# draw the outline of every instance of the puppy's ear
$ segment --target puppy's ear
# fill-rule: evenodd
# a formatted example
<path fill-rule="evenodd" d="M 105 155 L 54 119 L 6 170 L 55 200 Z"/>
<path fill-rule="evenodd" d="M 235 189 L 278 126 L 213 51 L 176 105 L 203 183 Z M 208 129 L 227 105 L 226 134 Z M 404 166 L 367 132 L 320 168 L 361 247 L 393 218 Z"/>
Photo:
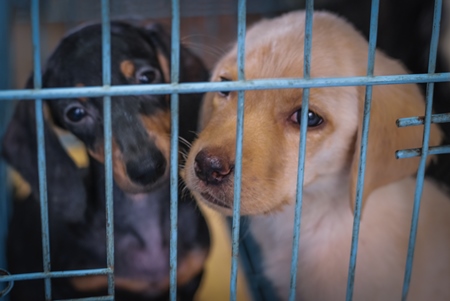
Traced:
<path fill-rule="evenodd" d="M 171 50 L 170 45 L 171 41 L 169 36 L 165 33 L 163 27 L 159 24 L 153 23 L 146 26 L 145 29 L 145 37 L 149 39 L 150 43 L 154 48 L 156 52 L 157 58 L 163 73 L 164 80 L 167 84 L 171 81 L 170 68 L 171 64 L 170 60 L 171 56 Z"/>
<path fill-rule="evenodd" d="M 153 23 L 145 27 L 146 36 L 149 37 L 152 44 L 156 49 L 157 55 L 163 71 L 165 80 L 166 82 L 170 82 L 171 51 L 171 38 L 169 33 L 164 30 L 163 26 L 157 23 Z M 209 74 L 206 68 L 201 60 L 189 50 L 187 49 L 181 44 L 180 47 L 180 82 L 202 82 L 208 80 Z"/>
<path fill-rule="evenodd" d="M 363 198 L 363 204 L 374 190 L 382 186 L 412 175 L 417 172 L 420 158 L 396 159 L 395 154 L 396 150 L 421 147 L 423 138 L 423 126 L 414 126 L 402 128 L 397 127 L 396 120 L 403 117 L 423 116 L 425 111 L 425 102 L 417 85 L 386 85 L 373 87 L 370 125 L 369 130 Z M 356 202 L 356 191 L 360 154 L 360 150 L 364 101 L 362 99 L 359 103 L 359 125 L 351 171 L 351 179 L 350 192 L 353 210 Z M 430 135 L 430 146 L 434 146 L 440 143 L 442 135 L 438 127 L 432 123 Z M 364 88 L 360 88 L 360 95 L 364 95 Z"/>
<path fill-rule="evenodd" d="M 180 113 L 179 128 L 180 137 L 184 138 L 191 143 L 195 138 L 195 133 L 197 129 L 197 123 L 201 100 L 203 93 L 192 93 L 190 94 L 184 94 L 180 95 L 179 109 Z M 171 40 L 170 36 L 163 28 L 160 24 L 154 23 L 145 28 L 146 35 L 150 40 L 151 43 L 156 49 L 157 56 L 164 74 L 165 81 L 170 83 L 171 49 Z M 204 82 L 208 80 L 209 74 L 202 61 L 190 51 L 180 44 L 180 82 Z"/>
<path fill-rule="evenodd" d="M 86 193 L 79 170 L 64 149 L 56 135 L 46 120 L 44 123 L 44 129 L 46 156 L 47 191 L 49 204 L 50 208 L 65 220 L 70 222 L 74 222 L 80 220 L 84 213 L 86 206 Z M 39 199 L 38 161 L 37 154 L 37 140 L 35 110 L 35 101 L 19 101 L 2 141 L 2 155 L 11 166 L 27 181 L 30 186 L 35 198 Z M 31 85 L 27 85 L 29 89 Z"/>

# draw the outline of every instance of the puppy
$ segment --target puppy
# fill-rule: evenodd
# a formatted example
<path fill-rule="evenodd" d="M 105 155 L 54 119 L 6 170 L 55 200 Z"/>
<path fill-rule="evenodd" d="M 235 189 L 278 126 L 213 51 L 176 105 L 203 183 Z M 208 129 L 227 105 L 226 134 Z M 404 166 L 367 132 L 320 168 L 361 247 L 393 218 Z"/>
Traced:
<path fill-rule="evenodd" d="M 116 300 L 165 300 L 169 290 L 169 250 L 170 206 L 169 163 L 170 141 L 170 101 L 165 95 L 112 96 L 112 140 L 115 262 L 114 263 Z M 45 141 L 50 230 L 51 262 L 52 271 L 106 268 L 105 191 L 103 116 L 103 97 L 85 98 L 67 98 L 46 101 Z M 34 101 L 20 101 L 3 140 L 3 156 L 30 185 L 32 193 L 29 198 L 15 203 L 8 241 L 8 263 L 10 272 L 15 274 L 42 271 L 42 257 L 37 156 L 37 144 Z M 111 25 L 111 81 L 115 85 L 167 83 L 169 79 L 170 37 L 157 25 L 141 28 L 114 21 Z M 43 88 L 97 86 L 102 85 L 101 25 L 95 24 L 78 29 L 64 37 L 47 62 L 43 78 Z M 181 300 L 192 300 L 201 280 L 204 263 L 208 253 L 210 240 L 207 225 L 194 200 L 180 191 L 179 209 L 178 272 L 178 295 Z M 52 280 L 52 298 L 61 299 L 102 295 L 106 294 L 107 276 L 88 276 Z M 201 99 L 201 94 L 180 95 L 180 139 L 192 140 Z M 54 131 L 56 127 L 70 132 L 83 142 L 88 152 L 89 166 L 85 169 L 78 168 L 63 147 Z M 181 55 L 180 82 L 207 80 L 208 73 L 200 60 L 182 46 Z M 44 300 L 43 281 L 17 281 L 11 295 L 12 300 Z M 26 88 L 33 88 L 30 79 Z"/>
<path fill-rule="evenodd" d="M 296 300 L 308 301 L 317 300 L 326 301 L 345 299 L 355 201 L 365 86 L 311 88 L 306 146 L 306 154 Z M 353 300 L 400 300 L 401 297 L 412 212 L 418 158 L 395 160 L 395 150 L 421 147 L 423 127 L 396 128 L 396 119 L 403 117 L 424 115 L 424 100 L 416 84 L 398 85 L 374 86 L 371 115 L 361 224 Z M 296 189 L 302 90 L 298 89 L 245 91 L 241 205 L 241 215 L 249 215 L 251 234 L 261 248 L 264 274 L 272 283 L 281 300 L 287 300 L 289 291 L 291 252 Z M 196 199 L 225 214 L 232 214 L 233 198 L 237 96 L 236 92 L 207 93 L 203 104 L 201 122 L 202 131 L 190 150 L 183 176 Z M 431 182 L 425 179 L 409 297 L 409 301 L 450 300 L 450 200 Z M 274 19 L 260 21 L 247 32 L 245 74 L 247 79 L 302 77 L 305 12 L 297 11 Z M 368 43 L 347 21 L 325 12 L 315 12 L 313 20 L 311 78 L 362 76 L 366 74 Z M 236 46 L 218 62 L 212 75 L 212 81 L 237 81 Z M 406 74 L 406 70 L 398 62 L 377 51 L 375 62 L 375 75 Z M 431 125 L 430 145 L 434 146 L 441 141 L 441 134 L 436 125 Z"/>

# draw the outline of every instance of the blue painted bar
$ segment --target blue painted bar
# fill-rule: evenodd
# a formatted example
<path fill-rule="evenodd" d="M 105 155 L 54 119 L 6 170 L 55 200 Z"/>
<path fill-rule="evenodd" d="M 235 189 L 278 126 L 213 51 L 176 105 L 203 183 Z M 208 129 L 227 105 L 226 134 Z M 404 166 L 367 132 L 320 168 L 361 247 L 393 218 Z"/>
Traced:
<path fill-rule="evenodd" d="M 4 162 L 0 161 L 0 273 L 6 272 L 1 269 L 8 269 L 7 265 L 6 244 L 12 202 L 11 201 L 11 187 L 8 178 L 7 166 Z M 11 34 L 11 28 L 10 24 L 12 15 L 11 10 L 12 3 L 9 1 L 0 1 L 0 36 L 3 37 L 0 41 L 0 66 L 3 66 L 3 72 L 0 73 L 0 91 L 9 88 L 10 82 L 10 75 L 7 71 L 11 69 L 10 58 L 10 46 L 9 42 Z M 4 102 L 0 104 L 0 137 L 2 137 L 6 129 L 10 113 L 12 106 L 12 102 Z M 0 300 L 5 301 L 9 301 L 8 292 L 12 287 L 13 283 L 0 283 Z"/>
<path fill-rule="evenodd" d="M 102 269 L 87 269 L 83 270 L 61 271 L 56 271 L 47 273 L 43 272 L 29 273 L 9 275 L 0 275 L 0 282 L 4 282 L 20 280 L 28 280 L 43 279 L 47 277 L 55 278 L 74 277 L 84 276 L 97 275 L 106 275 L 112 272 L 112 270 L 107 268 Z"/>
<path fill-rule="evenodd" d="M 8 301 L 9 300 L 9 296 L 8 295 L 11 290 L 14 286 L 14 281 L 10 281 L 7 283 L 0 283 L 2 284 L 0 287 L 0 300 Z M 10 274 L 7 270 L 0 268 L 0 275 L 10 275 Z"/>
<path fill-rule="evenodd" d="M 400 150 L 396 152 L 396 158 L 398 159 L 402 159 L 415 157 L 423 155 L 422 154 L 422 148 L 416 148 L 412 149 Z M 450 153 L 450 145 L 445 145 L 447 146 L 441 146 L 429 147 L 428 150 L 428 155 L 436 155 Z"/>
<path fill-rule="evenodd" d="M 424 178 L 426 166 L 426 162 L 429 151 L 429 141 L 431 121 L 434 87 L 434 83 L 428 83 L 426 91 L 426 103 L 423 141 L 421 153 L 421 157 L 416 180 L 416 187 L 414 199 L 414 203 L 408 250 L 402 295 L 402 301 L 406 301 L 408 294 L 412 272 L 414 253 L 420 209 L 420 205 L 423 187 Z M 429 57 L 428 74 L 434 73 L 436 65 L 437 50 L 438 46 L 442 6 L 442 0 L 435 0 L 434 15 L 432 33 Z"/>
<path fill-rule="evenodd" d="M 90 297 L 86 298 L 68 299 L 63 299 L 53 300 L 56 301 L 115 301 L 114 296 L 110 295 L 111 296 L 106 296 Z"/>
<path fill-rule="evenodd" d="M 47 190 L 46 169 L 45 146 L 44 128 L 43 105 L 42 99 L 35 99 L 35 108 L 38 145 L 37 153 L 38 159 L 39 191 L 40 197 L 41 226 L 42 238 L 43 264 L 43 269 L 44 273 L 48 273 L 51 271 L 50 248 L 49 228 L 48 217 L 48 205 Z M 39 0 L 33 0 L 31 3 L 31 16 L 32 34 L 33 48 L 34 70 L 33 78 L 34 82 L 34 88 L 38 89 L 42 88 L 41 68 L 40 58 L 39 9 Z M 44 281 L 45 285 L 45 300 L 51 300 L 51 281 L 50 277 L 46 277 Z"/>
<path fill-rule="evenodd" d="M 177 301 L 177 244 L 178 234 L 177 230 L 178 220 L 178 154 L 179 120 L 179 95 L 176 93 L 171 93 L 171 137 L 170 160 L 170 257 L 170 301 Z M 172 7 L 171 60 L 171 83 L 174 84 L 179 82 L 180 61 L 180 7 L 179 0 L 172 0 Z"/>
<path fill-rule="evenodd" d="M 41 98 L 52 99 L 58 98 L 95 97 L 127 95 L 161 94 L 182 93 L 195 93 L 209 91 L 234 91 L 257 90 L 330 87 L 379 85 L 421 83 L 432 82 L 450 82 L 450 72 L 445 73 L 427 74 L 416 74 L 394 75 L 366 77 L 367 76 L 353 77 L 329 78 L 315 78 L 309 79 L 297 78 L 259 79 L 243 81 L 195 83 L 166 84 L 144 85 L 127 85 L 107 87 L 53 88 L 31 90 L 33 89 L 10 90 L 0 91 L 0 100 L 12 100 Z"/>
<path fill-rule="evenodd" d="M 114 229 L 113 198 L 113 178 L 112 173 L 113 169 L 112 162 L 112 143 L 111 120 L 111 96 L 104 96 L 103 101 L 104 135 L 105 176 L 106 208 L 106 229 L 107 267 L 112 271 L 108 275 L 108 295 L 114 295 Z M 111 56 L 110 33 L 110 9 L 109 0 L 101 0 L 102 9 L 101 13 L 102 17 L 102 64 L 103 84 L 107 89 L 111 84 Z"/>
<path fill-rule="evenodd" d="M 232 220 L 232 255 L 230 283 L 230 301 L 236 301 L 237 297 L 237 280 L 239 249 L 240 216 L 242 164 L 243 129 L 244 123 L 244 115 L 245 91 L 238 91 L 237 119 L 236 136 L 236 150 L 235 165 L 234 188 L 233 213 Z M 246 23 L 246 0 L 238 0 L 238 30 L 237 34 L 238 50 L 237 58 L 238 78 L 239 82 L 245 80 L 245 45 Z"/>
<path fill-rule="evenodd" d="M 397 126 L 400 127 L 415 126 L 424 124 L 424 116 L 417 116 L 419 117 L 414 117 L 402 118 L 398 120 L 397 121 Z M 432 114 L 431 117 L 431 123 L 446 123 L 450 122 L 450 113 L 442 113 L 440 114 Z"/>
<path fill-rule="evenodd" d="M 290 274 L 290 282 L 289 301 L 296 301 L 296 296 L 297 271 L 301 221 L 304 173 L 305 158 L 306 152 L 307 130 L 308 120 L 309 104 L 310 88 L 304 88 L 302 96 L 302 107 L 300 127 L 299 148 L 296 200 L 293 230 L 293 239 L 291 263 Z M 305 25 L 304 52 L 303 76 L 305 80 L 310 78 L 311 64 L 312 33 L 313 23 L 313 12 L 314 4 L 313 0 L 307 0 L 305 8 L 306 12 Z"/>
<path fill-rule="evenodd" d="M 347 301 L 351 301 L 353 297 L 355 275 L 357 256 L 359 236 L 360 221 L 361 215 L 362 199 L 364 187 L 364 181 L 366 166 L 366 160 L 368 137 L 370 122 L 370 115 L 372 96 L 372 85 L 366 85 L 365 95 L 364 114 L 362 129 L 362 134 L 360 150 L 360 160 L 358 170 L 357 186 L 355 207 L 354 210 L 354 218 L 349 266 L 347 286 L 346 299 Z M 369 77 L 373 77 L 375 57 L 377 36 L 379 7 L 379 0 L 372 0 L 371 10 L 369 42 L 367 76 Z"/>

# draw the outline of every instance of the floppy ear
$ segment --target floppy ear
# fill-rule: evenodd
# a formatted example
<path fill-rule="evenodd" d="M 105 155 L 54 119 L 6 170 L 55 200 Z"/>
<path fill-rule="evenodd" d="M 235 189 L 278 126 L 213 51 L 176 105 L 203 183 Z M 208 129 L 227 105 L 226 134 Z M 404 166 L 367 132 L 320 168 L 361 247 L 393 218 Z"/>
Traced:
<path fill-rule="evenodd" d="M 167 84 L 171 81 L 170 68 L 171 64 L 170 60 L 171 56 L 170 47 L 170 37 L 165 33 L 163 28 L 160 24 L 156 23 L 149 24 L 145 28 L 145 37 L 149 39 L 151 44 L 154 48 L 157 56 L 158 61 L 161 67 L 163 74 L 164 80 Z"/>
<path fill-rule="evenodd" d="M 170 34 L 165 31 L 162 25 L 156 23 L 145 26 L 146 35 L 149 37 L 152 44 L 156 49 L 159 62 L 163 71 L 166 82 L 170 82 L 171 51 L 171 39 Z M 202 60 L 181 44 L 180 47 L 180 82 L 203 82 L 208 80 L 209 74 Z"/>
<path fill-rule="evenodd" d="M 387 85 L 373 87 L 370 125 L 369 130 L 363 198 L 363 204 L 374 190 L 382 186 L 412 175 L 417 172 L 420 158 L 396 159 L 395 154 L 397 150 L 421 147 L 423 138 L 423 126 L 413 126 L 402 128 L 396 127 L 396 119 L 404 117 L 423 116 L 425 111 L 425 102 L 420 91 L 416 85 Z M 356 202 L 356 191 L 360 153 L 364 97 L 360 97 L 359 106 L 359 126 L 351 169 L 351 179 L 350 192 L 353 210 Z M 442 135 L 438 127 L 432 123 L 431 128 L 429 145 L 434 146 L 440 143 Z M 360 95 L 364 95 L 364 88 L 360 87 Z"/>
<path fill-rule="evenodd" d="M 83 216 L 86 206 L 86 193 L 79 170 L 75 164 L 65 151 L 58 138 L 45 120 L 44 127 L 46 163 L 47 187 L 49 205 L 50 209 L 67 221 L 72 222 L 80 220 Z M 30 186 L 35 198 L 39 199 L 38 161 L 37 154 L 37 140 L 35 110 L 35 101 L 22 101 L 18 102 L 11 121 L 8 126 L 2 142 L 2 155 L 11 166 L 27 181 Z"/>
<path fill-rule="evenodd" d="M 195 133 L 197 129 L 197 123 L 201 100 L 203 93 L 184 94 L 180 95 L 179 109 L 180 115 L 179 126 L 180 136 L 192 143 L 195 138 Z M 165 32 L 164 28 L 160 24 L 154 23 L 145 27 L 146 36 L 150 39 L 151 43 L 156 50 L 158 59 L 164 74 L 165 81 L 170 83 L 171 49 L 171 39 L 169 34 Z M 182 45 L 180 45 L 180 82 L 204 82 L 208 81 L 209 73 L 201 60 Z"/>

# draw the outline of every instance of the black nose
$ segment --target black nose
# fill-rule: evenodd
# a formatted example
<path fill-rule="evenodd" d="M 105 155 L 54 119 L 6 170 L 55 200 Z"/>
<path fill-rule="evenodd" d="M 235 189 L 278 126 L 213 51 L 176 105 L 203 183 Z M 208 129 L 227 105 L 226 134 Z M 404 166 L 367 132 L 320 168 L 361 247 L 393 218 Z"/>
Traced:
<path fill-rule="evenodd" d="M 195 159 L 194 168 L 196 174 L 198 178 L 208 184 L 217 185 L 221 184 L 225 178 L 231 174 L 232 170 L 232 166 L 230 162 L 226 156 L 220 154 L 220 152 L 215 152 L 211 150 L 201 150 L 197 155 Z"/>
<path fill-rule="evenodd" d="M 132 161 L 126 162 L 126 166 L 127 174 L 132 182 L 145 186 L 154 183 L 164 175 L 167 163 L 162 153 L 157 151 L 147 155 L 143 158 L 138 158 Z"/>

